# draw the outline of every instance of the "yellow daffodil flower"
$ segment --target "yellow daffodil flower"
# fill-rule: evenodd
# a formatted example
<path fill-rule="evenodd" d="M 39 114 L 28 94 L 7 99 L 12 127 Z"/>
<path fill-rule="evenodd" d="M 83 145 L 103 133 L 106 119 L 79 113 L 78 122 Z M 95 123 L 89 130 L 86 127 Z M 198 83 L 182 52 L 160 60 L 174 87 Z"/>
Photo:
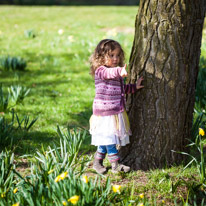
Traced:
<path fill-rule="evenodd" d="M 62 201 L 62 204 L 65 206 L 67 205 L 67 202 L 66 201 Z"/>
<path fill-rule="evenodd" d="M 66 176 L 67 178 L 68 172 L 65 172 L 59 175 L 55 178 L 55 182 L 59 182 L 59 181 L 64 179 Z"/>
<path fill-rule="evenodd" d="M 144 206 L 144 204 L 143 203 L 139 203 L 138 206 Z"/>
<path fill-rule="evenodd" d="M 121 185 L 113 185 L 112 190 L 113 188 L 113 192 L 118 193 L 120 193 Z"/>
<path fill-rule="evenodd" d="M 55 178 L 55 182 L 59 182 L 61 180 L 60 175 Z"/>
<path fill-rule="evenodd" d="M 144 194 L 142 192 L 139 196 L 140 198 L 144 198 Z"/>
<path fill-rule="evenodd" d="M 66 176 L 67 178 L 68 173 L 69 172 L 65 172 L 61 174 L 60 175 L 61 180 L 63 180 Z"/>
<path fill-rule="evenodd" d="M 199 128 L 199 135 L 204 136 L 205 134 L 204 130 L 201 128 Z"/>
<path fill-rule="evenodd" d="M 163 200 L 162 199 L 162 203 L 165 204 L 165 201 Z"/>
<path fill-rule="evenodd" d="M 14 204 L 11 205 L 14 206 L 19 206 L 21 204 L 18 202 Z"/>
<path fill-rule="evenodd" d="M 74 195 L 76 196 L 72 196 L 69 200 L 68 198 L 68 202 L 71 202 L 73 204 L 77 204 L 77 203 L 79 200 L 80 196 Z"/>
<path fill-rule="evenodd" d="M 14 195 L 16 192 L 17 194 L 18 188 L 15 188 L 13 191 Z"/>
<path fill-rule="evenodd" d="M 2 193 L 1 196 L 3 198 L 7 195 L 4 193 Z"/>
<path fill-rule="evenodd" d="M 85 175 L 84 174 L 82 178 L 83 182 L 88 183 L 88 177 Z"/>

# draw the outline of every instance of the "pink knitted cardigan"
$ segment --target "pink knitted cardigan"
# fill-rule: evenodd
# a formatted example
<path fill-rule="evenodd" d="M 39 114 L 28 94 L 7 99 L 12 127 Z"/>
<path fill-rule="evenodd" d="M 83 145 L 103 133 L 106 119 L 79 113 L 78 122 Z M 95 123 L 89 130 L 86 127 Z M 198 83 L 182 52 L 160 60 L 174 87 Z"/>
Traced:
<path fill-rule="evenodd" d="M 136 84 L 125 84 L 123 83 L 123 79 L 120 75 L 120 73 L 122 69 L 121 67 L 108 68 L 104 66 L 100 66 L 95 72 L 95 93 L 96 91 L 95 97 L 93 103 L 93 114 L 96 115 L 105 116 L 117 114 L 124 111 L 125 107 L 125 93 L 133 93 L 137 90 L 136 88 Z"/>

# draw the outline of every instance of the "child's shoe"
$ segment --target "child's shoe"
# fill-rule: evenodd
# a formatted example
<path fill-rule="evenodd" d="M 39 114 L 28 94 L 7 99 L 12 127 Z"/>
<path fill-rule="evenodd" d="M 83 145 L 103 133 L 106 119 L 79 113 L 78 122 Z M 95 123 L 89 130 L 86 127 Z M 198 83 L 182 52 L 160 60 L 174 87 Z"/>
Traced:
<path fill-rule="evenodd" d="M 126 173 L 130 171 L 130 167 L 128 166 L 122 165 L 124 164 L 119 164 L 118 161 L 113 161 L 115 162 L 111 162 L 112 169 L 112 173 L 117 173 L 121 171 L 125 172 Z"/>
<path fill-rule="evenodd" d="M 93 168 L 95 171 L 96 169 L 96 172 L 100 174 L 104 174 L 107 170 L 106 169 L 103 165 L 103 161 L 105 157 L 106 154 L 101 153 L 97 152 L 96 152 L 94 157 Z"/>
<path fill-rule="evenodd" d="M 104 174 L 107 170 L 106 169 L 103 165 L 103 159 L 96 159 L 95 157 L 93 164 L 93 168 L 96 172 L 100 174 Z"/>

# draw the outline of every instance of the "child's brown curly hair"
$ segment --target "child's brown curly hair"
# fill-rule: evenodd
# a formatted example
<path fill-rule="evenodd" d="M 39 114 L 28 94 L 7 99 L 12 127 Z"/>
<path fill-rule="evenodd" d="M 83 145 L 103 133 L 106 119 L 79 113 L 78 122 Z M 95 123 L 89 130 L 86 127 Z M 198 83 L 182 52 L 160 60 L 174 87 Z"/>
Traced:
<path fill-rule="evenodd" d="M 124 61 L 125 59 L 124 52 L 121 46 L 117 41 L 110 39 L 104 39 L 100 41 L 95 49 L 94 53 L 91 56 L 89 60 L 91 65 L 90 72 L 91 75 L 94 76 L 95 72 L 96 69 L 102 65 L 105 65 L 106 57 L 109 56 L 110 52 L 111 52 L 118 48 L 120 49 L 120 61 L 119 66 L 122 67 L 124 66 Z"/>

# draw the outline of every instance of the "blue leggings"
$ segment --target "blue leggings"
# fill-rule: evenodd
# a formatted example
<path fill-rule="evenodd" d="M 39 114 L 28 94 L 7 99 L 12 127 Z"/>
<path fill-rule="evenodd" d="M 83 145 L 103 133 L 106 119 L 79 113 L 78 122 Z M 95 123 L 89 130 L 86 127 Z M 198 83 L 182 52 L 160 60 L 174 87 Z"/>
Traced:
<path fill-rule="evenodd" d="M 116 149 L 116 145 L 114 144 L 110 145 L 108 145 L 98 146 L 97 151 L 98 152 L 104 154 L 108 153 L 108 155 L 113 155 L 118 153 L 118 150 Z"/>
<path fill-rule="evenodd" d="M 118 154 L 118 150 L 116 149 L 116 145 L 114 144 L 110 145 L 106 145 L 98 146 L 96 156 L 95 154 L 95 158 L 100 159 L 104 159 L 106 154 L 107 152 L 108 154 L 108 158 L 110 162 L 114 162 L 119 160 L 120 158 Z"/>

